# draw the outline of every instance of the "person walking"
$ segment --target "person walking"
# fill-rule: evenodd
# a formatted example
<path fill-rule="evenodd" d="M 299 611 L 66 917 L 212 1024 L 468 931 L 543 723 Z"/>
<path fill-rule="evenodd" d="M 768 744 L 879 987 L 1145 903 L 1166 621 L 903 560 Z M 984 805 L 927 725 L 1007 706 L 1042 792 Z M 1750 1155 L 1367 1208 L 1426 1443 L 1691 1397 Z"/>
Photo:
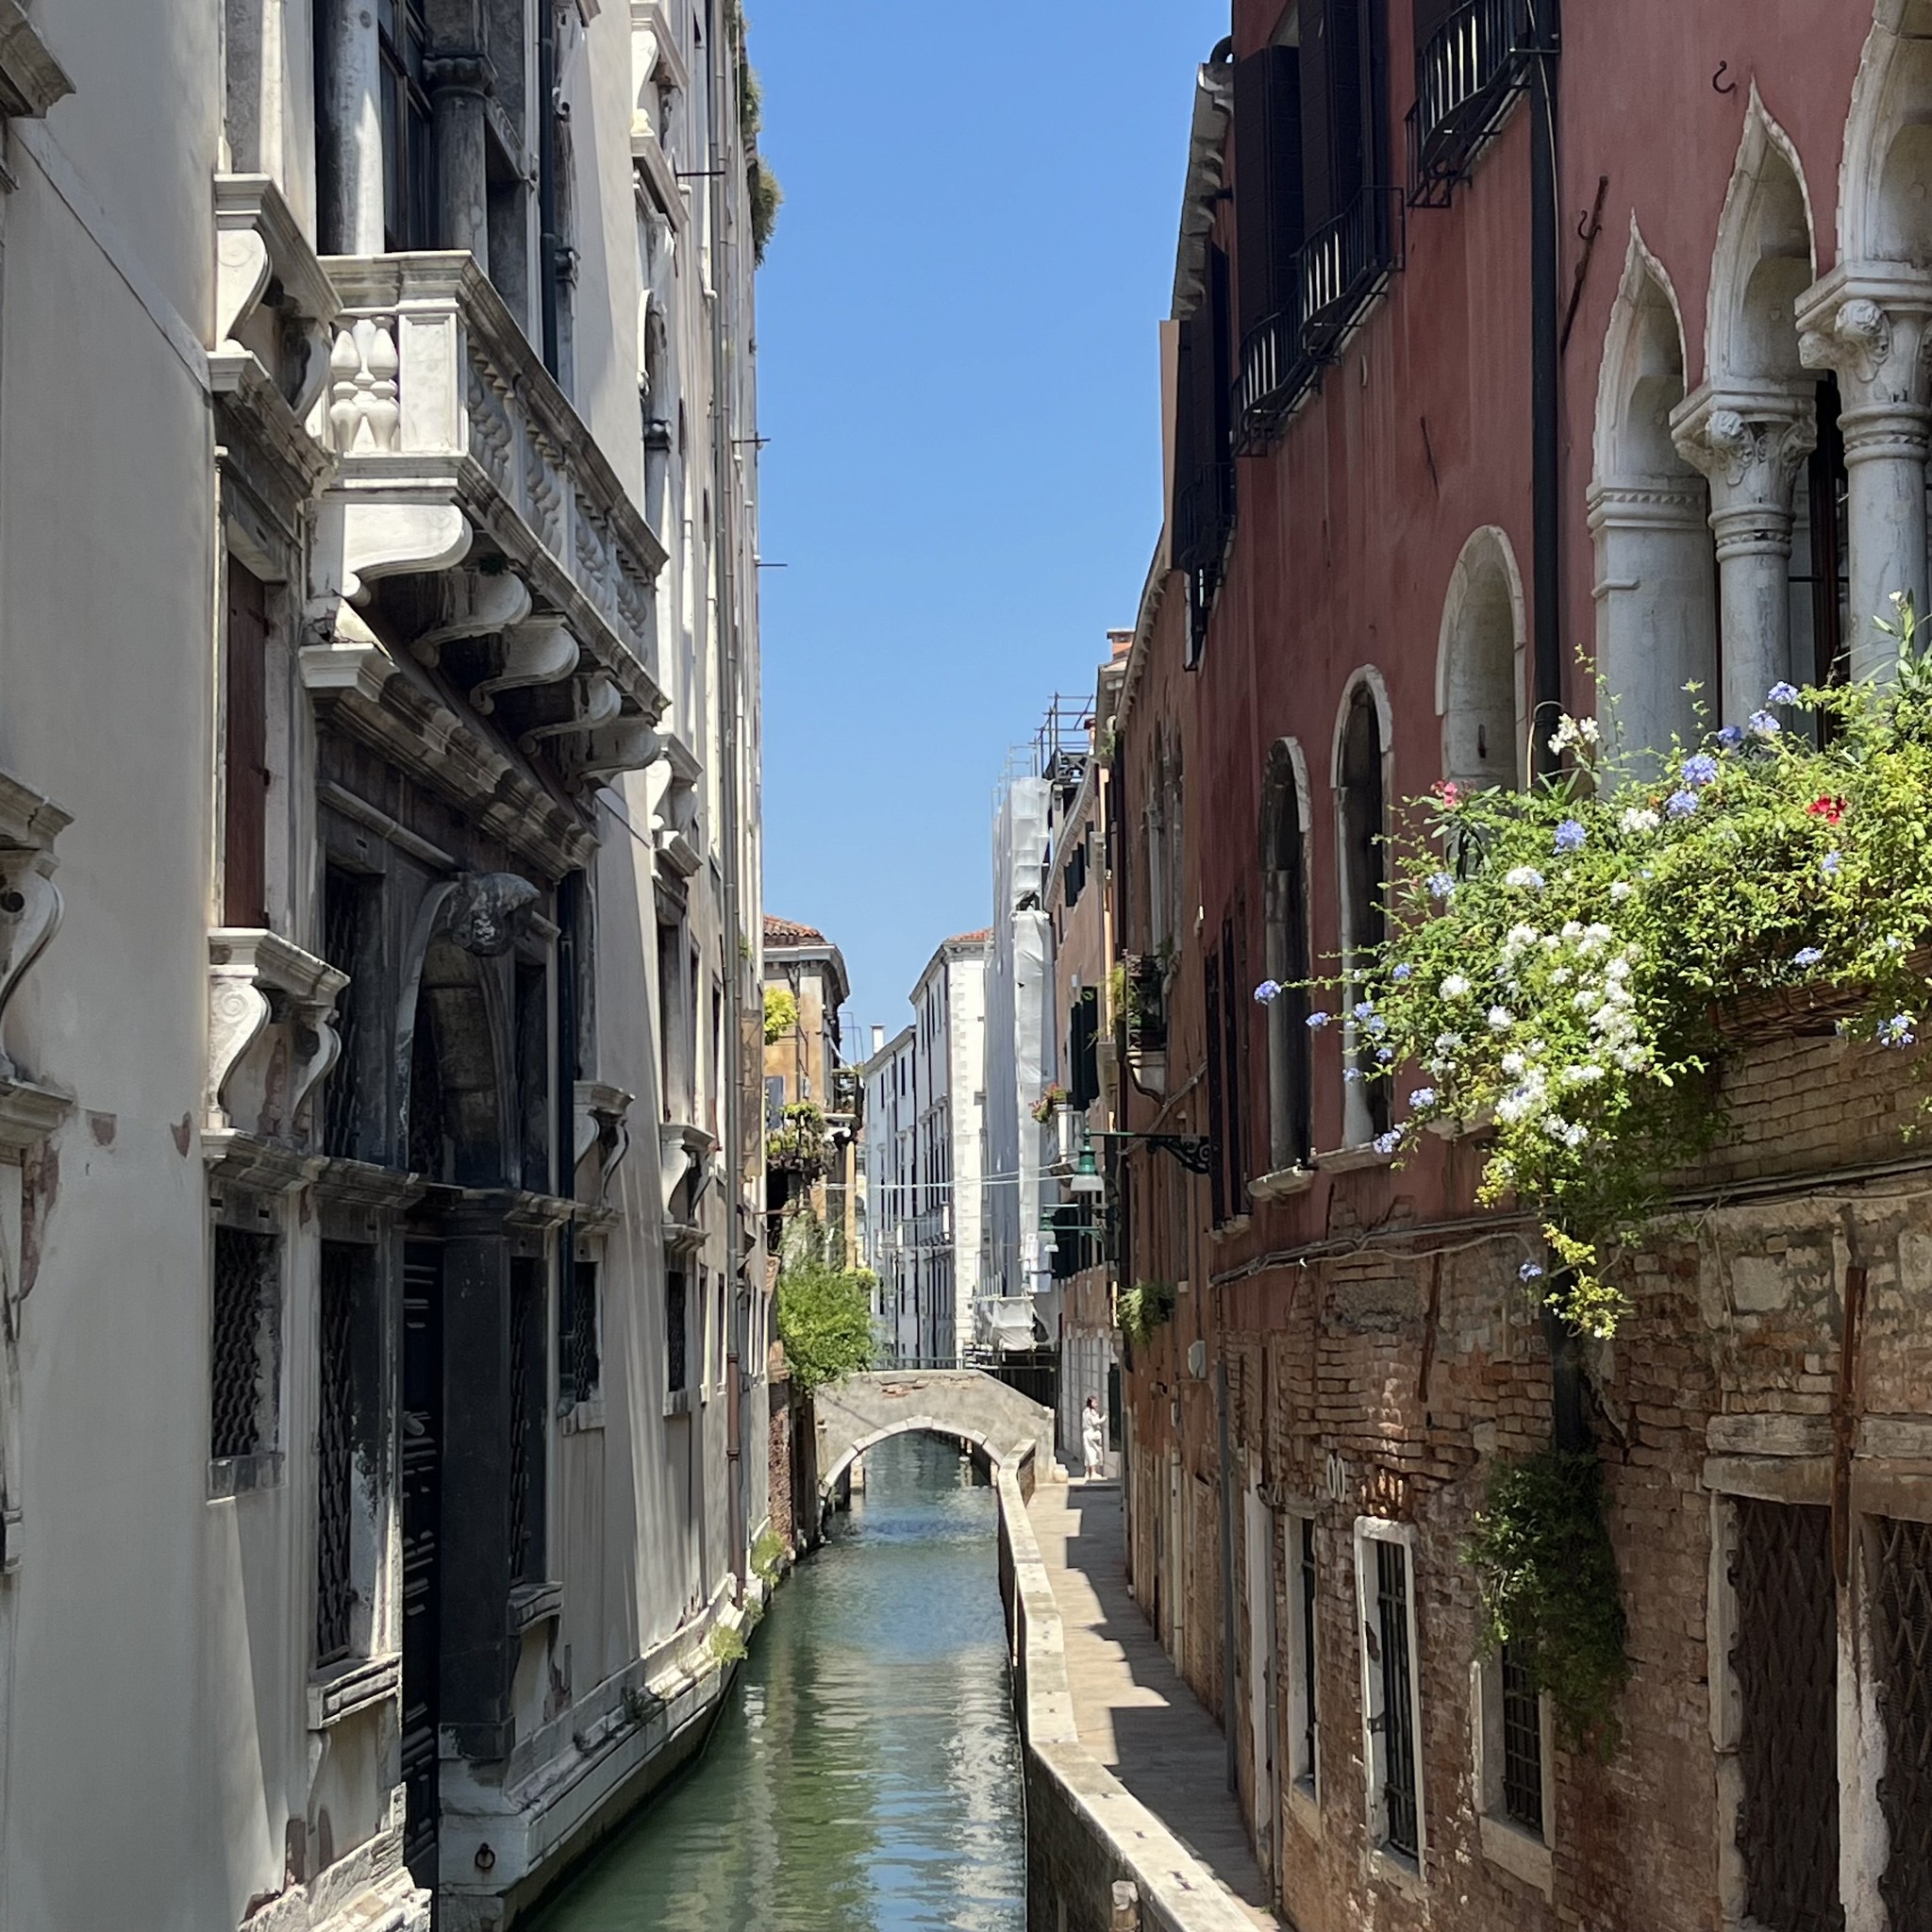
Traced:
<path fill-rule="evenodd" d="M 1082 1443 L 1086 1480 L 1092 1481 L 1104 1478 L 1104 1423 L 1095 1396 L 1091 1395 L 1087 1398 L 1082 1416 Z"/>

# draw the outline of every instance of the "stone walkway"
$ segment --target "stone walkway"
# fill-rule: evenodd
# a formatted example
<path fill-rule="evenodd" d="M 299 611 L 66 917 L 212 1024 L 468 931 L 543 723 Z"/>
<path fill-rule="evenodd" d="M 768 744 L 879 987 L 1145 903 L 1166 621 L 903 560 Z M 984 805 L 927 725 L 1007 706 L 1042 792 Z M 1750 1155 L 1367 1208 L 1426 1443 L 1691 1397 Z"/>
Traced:
<path fill-rule="evenodd" d="M 1236 1797 L 1226 1790 L 1225 1747 L 1222 1732 L 1174 1668 L 1126 1587 L 1120 1486 L 1112 1483 L 1041 1483 L 1027 1509 L 1064 1625 L 1066 1665 L 1081 1742 L 1208 1868 L 1257 1926 L 1277 1928 L 1280 1922 L 1266 1909 L 1266 1890 L 1242 1826 Z"/>

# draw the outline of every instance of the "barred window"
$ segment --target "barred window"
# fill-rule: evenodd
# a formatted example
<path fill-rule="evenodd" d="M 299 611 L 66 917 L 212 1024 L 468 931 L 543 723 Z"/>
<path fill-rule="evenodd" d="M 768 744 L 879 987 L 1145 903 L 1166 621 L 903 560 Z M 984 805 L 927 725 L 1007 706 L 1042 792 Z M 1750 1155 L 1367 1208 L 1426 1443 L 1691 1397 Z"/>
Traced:
<path fill-rule="evenodd" d="M 1746 1913 L 1768 1932 L 1840 1932 L 1845 1920 L 1839 1900 L 1839 1807 L 1836 1723 L 1837 1671 L 1835 1601 L 1828 1509 L 1740 1498 L 1737 1503 L 1738 1537 L 1728 1574 L 1736 1597 L 1736 1632 L 1729 1658 L 1740 1690 L 1739 1760 L 1743 1789 L 1736 1837 L 1744 1870 Z"/>
<path fill-rule="evenodd" d="M 1294 1595 L 1291 1613 L 1292 1672 L 1291 1682 L 1291 1771 L 1294 1780 L 1312 1795 L 1317 1785 L 1317 1621 L 1318 1579 L 1315 1522 L 1312 1516 L 1294 1517 L 1295 1540 Z"/>
<path fill-rule="evenodd" d="M 578 1260 L 565 1272 L 566 1293 L 561 1297 L 559 1312 L 559 1392 L 561 1404 L 571 1405 L 591 1400 L 600 1388 L 601 1366 L 599 1339 L 598 1266 L 594 1261 Z"/>
<path fill-rule="evenodd" d="M 214 1228 L 211 1337 L 211 1457 L 219 1460 L 270 1453 L 277 1447 L 281 1343 L 278 1242 L 274 1235 L 218 1225 Z"/>
<path fill-rule="evenodd" d="M 666 1333 L 667 1391 L 675 1395 L 688 1387 L 688 1292 L 686 1276 L 681 1270 L 667 1271 Z"/>
<path fill-rule="evenodd" d="M 1501 1727 L 1503 1751 L 1502 1793 L 1504 1813 L 1510 1822 L 1541 1839 L 1544 1834 L 1543 1778 L 1541 1698 L 1534 1672 L 1517 1645 L 1505 1642 L 1500 1657 Z"/>
<path fill-rule="evenodd" d="M 339 993 L 333 1024 L 340 1041 L 340 1054 L 324 1088 L 324 1150 L 331 1156 L 353 1158 L 359 1153 L 357 1126 L 358 1080 L 363 1045 L 362 1003 L 358 994 L 358 980 L 375 881 L 330 864 L 325 875 L 323 952 L 326 962 L 350 975 L 349 984 Z"/>
<path fill-rule="evenodd" d="M 358 1598 L 355 1562 L 355 1465 L 358 1433 L 356 1366 L 358 1332 L 369 1318 L 367 1285 L 373 1257 L 369 1252 L 344 1243 L 325 1241 L 321 1250 L 318 1385 L 316 1546 L 316 1663 L 324 1667 L 350 1657 L 354 1646 L 354 1610 Z"/>
<path fill-rule="evenodd" d="M 1932 1524 L 1882 1518 L 1874 1522 L 1877 1558 L 1874 1587 L 1881 1713 L 1886 1741 L 1886 1763 L 1877 1785 L 1891 1851 L 1879 1889 L 1893 1927 L 1932 1925 Z"/>
<path fill-rule="evenodd" d="M 1357 1518 L 1356 1551 L 1363 1690 L 1364 1746 L 1374 1841 L 1386 1851 L 1417 1866 L 1422 1864 L 1424 1827 L 1418 1742 L 1413 1584 L 1408 1529 L 1376 1518 Z"/>

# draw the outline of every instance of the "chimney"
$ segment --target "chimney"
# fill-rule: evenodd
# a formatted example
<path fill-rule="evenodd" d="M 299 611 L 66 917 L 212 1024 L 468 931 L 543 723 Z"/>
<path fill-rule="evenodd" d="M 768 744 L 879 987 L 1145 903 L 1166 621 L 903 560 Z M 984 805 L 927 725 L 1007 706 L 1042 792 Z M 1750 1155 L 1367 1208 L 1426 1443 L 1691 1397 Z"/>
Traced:
<path fill-rule="evenodd" d="M 883 1024 L 875 1024 L 871 1026 L 872 1053 L 875 1058 L 883 1049 L 886 1039 L 886 1032 Z"/>

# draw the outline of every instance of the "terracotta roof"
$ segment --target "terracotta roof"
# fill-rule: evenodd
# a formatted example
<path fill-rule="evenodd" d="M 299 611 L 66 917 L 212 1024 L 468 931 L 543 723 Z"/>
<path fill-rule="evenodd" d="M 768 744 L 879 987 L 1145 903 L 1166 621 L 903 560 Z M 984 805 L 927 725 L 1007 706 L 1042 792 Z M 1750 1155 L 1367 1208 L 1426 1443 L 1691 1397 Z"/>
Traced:
<path fill-rule="evenodd" d="M 767 914 L 763 924 L 763 935 L 766 945 L 779 947 L 825 946 L 830 943 L 822 932 L 813 927 Z"/>
<path fill-rule="evenodd" d="M 978 930 L 954 935 L 943 943 L 951 945 L 983 943 L 991 939 L 991 928 L 983 928 Z"/>

